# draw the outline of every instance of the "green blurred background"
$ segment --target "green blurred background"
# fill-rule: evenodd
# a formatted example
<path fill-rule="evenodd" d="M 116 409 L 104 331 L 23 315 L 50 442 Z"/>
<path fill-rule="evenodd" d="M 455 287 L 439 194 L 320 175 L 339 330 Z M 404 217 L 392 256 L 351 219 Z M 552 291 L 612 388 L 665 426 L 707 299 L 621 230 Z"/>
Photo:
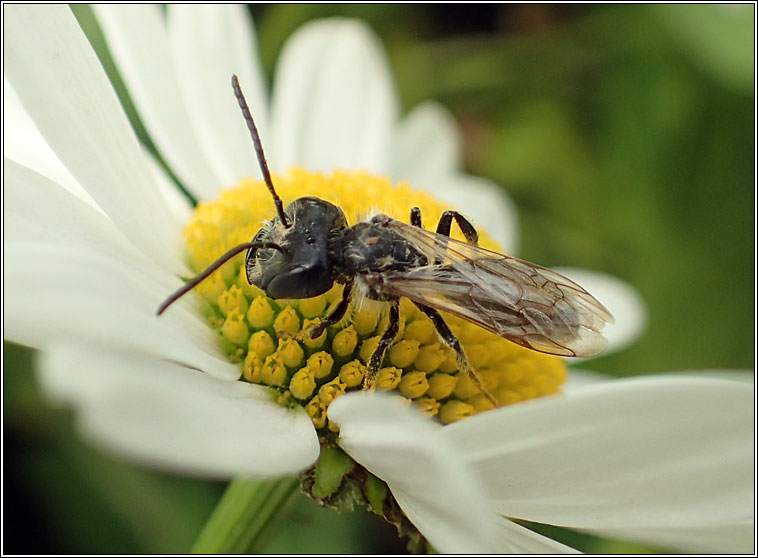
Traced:
<path fill-rule="evenodd" d="M 271 79 L 282 43 L 298 26 L 312 19 L 337 15 L 362 18 L 378 33 L 388 52 L 404 111 L 425 99 L 436 99 L 448 107 L 462 127 L 467 172 L 490 178 L 508 191 L 519 209 L 522 257 L 551 266 L 569 265 L 610 272 L 638 288 L 648 306 L 649 324 L 640 340 L 625 350 L 584 364 L 588 368 L 620 376 L 693 369 L 755 369 L 754 6 L 664 5 L 255 5 L 250 8 L 257 30 L 264 66 Z M 113 460 L 87 445 L 75 434 L 71 414 L 47 405 L 34 385 L 32 352 L 6 342 L 4 357 L 4 551 L 10 553 L 186 553 L 225 485 L 169 476 Z M 265 548 L 268 553 L 391 553 L 404 551 L 391 530 L 364 512 L 339 515 L 321 509 L 299 495 L 291 503 L 291 512 Z M 543 532 L 589 553 L 652 552 L 656 549 L 544 527 Z M 74 12 L 97 47 L 100 39 L 88 6 L 77 6 Z"/>

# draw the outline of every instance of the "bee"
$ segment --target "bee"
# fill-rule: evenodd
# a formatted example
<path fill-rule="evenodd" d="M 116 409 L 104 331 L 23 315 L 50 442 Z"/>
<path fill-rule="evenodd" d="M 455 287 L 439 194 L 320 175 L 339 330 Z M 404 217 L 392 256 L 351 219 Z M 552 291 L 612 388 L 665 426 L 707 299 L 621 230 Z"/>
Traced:
<path fill-rule="evenodd" d="M 344 286 L 342 297 L 328 315 L 307 333 L 314 340 L 343 319 L 352 299 L 362 297 L 389 304 L 389 322 L 368 362 L 363 388 L 371 390 L 385 354 L 399 331 L 399 301 L 402 296 L 410 300 L 431 320 L 442 342 L 455 352 L 458 369 L 466 373 L 486 397 L 497 406 L 469 362 L 462 345 L 439 312 L 443 311 L 459 317 L 513 342 L 539 352 L 570 357 L 590 357 L 602 351 L 608 343 L 601 333 L 605 325 L 614 321 L 610 312 L 581 286 L 561 275 L 542 266 L 479 247 L 477 230 L 461 213 L 449 209 L 442 214 L 434 233 L 423 228 L 420 209 L 411 208 L 409 224 L 381 214 L 351 226 L 340 207 L 319 198 L 305 195 L 284 207 L 274 188 L 257 129 L 236 76 L 232 76 L 232 87 L 249 130 L 264 181 L 274 201 L 277 216 L 265 223 L 251 241 L 232 248 L 173 294 L 157 310 L 158 315 L 238 253 L 245 251 L 246 279 L 273 299 L 310 298 L 327 292 L 336 281 Z M 449 238 L 453 221 L 461 230 L 466 242 Z"/>

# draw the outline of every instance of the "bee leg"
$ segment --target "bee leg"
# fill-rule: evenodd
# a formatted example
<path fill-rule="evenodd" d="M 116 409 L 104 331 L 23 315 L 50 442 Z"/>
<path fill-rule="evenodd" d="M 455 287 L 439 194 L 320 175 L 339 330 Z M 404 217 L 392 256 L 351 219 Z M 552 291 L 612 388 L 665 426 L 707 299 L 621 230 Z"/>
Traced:
<path fill-rule="evenodd" d="M 467 242 L 474 245 L 478 245 L 478 233 L 472 223 L 466 219 L 463 215 L 456 211 L 452 210 L 446 210 L 442 215 L 438 223 L 436 233 L 445 236 L 450 236 L 451 226 L 454 218 L 462 232 Z"/>
<path fill-rule="evenodd" d="M 416 207 L 411 208 L 410 220 L 410 224 L 416 227 L 422 228 L 421 213 L 420 208 Z"/>
<path fill-rule="evenodd" d="M 310 338 L 315 339 L 322 335 L 327 328 L 337 323 L 345 317 L 352 293 L 353 283 L 354 282 L 350 281 L 345 284 L 341 300 L 340 301 L 330 314 L 329 314 L 317 325 L 310 330 Z"/>
<path fill-rule="evenodd" d="M 455 220 L 464 235 L 467 242 L 474 245 L 478 245 L 478 233 L 472 223 L 460 213 L 454 210 L 446 210 L 442 215 L 437 225 L 436 233 L 449 237 L 453 219 Z M 411 208 L 410 221 L 411 225 L 422 228 L 421 212 L 418 207 Z"/>
<path fill-rule="evenodd" d="M 459 340 L 451 330 L 438 311 L 428 306 L 413 302 L 419 309 L 430 318 L 443 342 L 455 351 L 457 363 L 459 370 L 466 373 L 475 385 L 481 392 L 495 407 L 499 406 L 497 401 L 486 389 L 483 383 L 469 362 L 467 357 Z"/>
<path fill-rule="evenodd" d="M 478 233 L 472 223 L 466 219 L 463 215 L 454 210 L 446 210 L 442 215 L 437 226 L 436 233 L 449 238 L 453 219 L 455 220 L 462 232 L 466 240 L 469 244 L 478 245 Z M 410 223 L 414 226 L 422 228 L 421 213 L 419 207 L 413 207 L 411 210 Z M 442 263 L 441 259 L 437 258 L 436 263 Z"/>
<path fill-rule="evenodd" d="M 389 317 L 389 324 L 379 341 L 377 347 L 371 356 L 368 363 L 366 375 L 364 379 L 363 386 L 364 391 L 373 389 L 376 376 L 381 366 L 385 353 L 399 331 L 399 323 L 400 319 L 399 310 L 399 301 L 395 300 L 391 302 Z"/>

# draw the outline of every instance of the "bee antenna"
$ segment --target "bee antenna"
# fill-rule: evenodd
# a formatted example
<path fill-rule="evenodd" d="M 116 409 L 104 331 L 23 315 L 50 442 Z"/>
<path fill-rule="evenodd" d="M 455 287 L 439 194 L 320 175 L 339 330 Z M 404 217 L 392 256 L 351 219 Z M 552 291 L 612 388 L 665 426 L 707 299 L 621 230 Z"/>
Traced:
<path fill-rule="evenodd" d="M 252 249 L 273 249 L 286 253 L 283 247 L 277 244 L 269 242 L 248 242 L 235 246 L 214 261 L 202 272 L 190 280 L 166 299 L 157 309 L 156 313 L 159 317 L 170 306 L 200 283 L 230 259 L 242 251 Z"/>
<path fill-rule="evenodd" d="M 274 188 L 258 131 L 243 94 L 237 76 L 233 74 L 231 81 L 235 96 L 236 97 L 252 139 L 258 161 L 265 183 L 273 198 L 278 215 L 285 228 L 289 228 L 291 226 L 284 212 L 282 201 L 277 194 Z"/>

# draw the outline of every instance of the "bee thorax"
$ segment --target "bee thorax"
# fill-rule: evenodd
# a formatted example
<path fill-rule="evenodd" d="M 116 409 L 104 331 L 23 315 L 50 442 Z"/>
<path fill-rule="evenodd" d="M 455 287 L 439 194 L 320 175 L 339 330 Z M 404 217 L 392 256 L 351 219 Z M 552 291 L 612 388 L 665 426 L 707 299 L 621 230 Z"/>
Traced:
<path fill-rule="evenodd" d="M 418 249 L 396 232 L 372 221 L 358 224 L 344 231 L 341 238 L 341 253 L 336 255 L 338 266 L 343 273 L 355 276 L 368 273 L 380 273 L 388 271 L 401 271 L 427 264 L 427 259 Z"/>
<path fill-rule="evenodd" d="M 364 273 L 356 276 L 355 282 L 356 284 L 356 292 L 361 294 L 366 299 L 376 301 L 389 301 L 399 299 L 396 295 L 387 293 L 384 288 L 385 280 L 385 276 L 381 273 Z"/>

